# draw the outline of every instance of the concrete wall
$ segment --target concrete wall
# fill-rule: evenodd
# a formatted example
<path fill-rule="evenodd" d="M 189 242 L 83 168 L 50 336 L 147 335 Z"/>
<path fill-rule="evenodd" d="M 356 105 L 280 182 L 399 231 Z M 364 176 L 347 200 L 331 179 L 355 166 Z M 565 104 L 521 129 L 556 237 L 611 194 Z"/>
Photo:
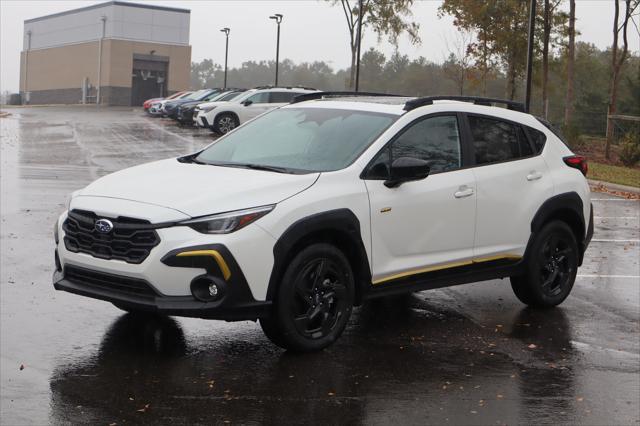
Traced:
<path fill-rule="evenodd" d="M 44 49 L 33 50 L 21 53 L 21 65 L 20 92 L 25 92 L 25 73 L 27 73 L 28 82 L 26 89 L 31 92 L 29 104 L 58 103 L 80 103 L 82 82 L 86 76 L 93 87 L 98 85 L 98 41 L 89 42 Z M 107 39 L 103 41 L 102 64 L 102 103 L 113 105 L 129 105 L 132 78 L 133 54 L 148 55 L 154 50 L 154 55 L 168 57 L 167 89 L 168 93 L 188 89 L 190 82 L 191 47 L 162 44 Z M 28 56 L 28 67 L 25 69 L 25 61 Z"/>

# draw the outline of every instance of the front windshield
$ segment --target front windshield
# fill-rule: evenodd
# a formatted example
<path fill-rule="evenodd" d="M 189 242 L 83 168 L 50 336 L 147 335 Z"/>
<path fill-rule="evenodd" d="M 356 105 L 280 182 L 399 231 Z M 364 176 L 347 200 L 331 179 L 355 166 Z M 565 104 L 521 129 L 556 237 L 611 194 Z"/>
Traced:
<path fill-rule="evenodd" d="M 196 161 L 209 164 L 229 166 L 248 166 L 278 169 L 289 172 L 322 172 L 342 169 L 350 164 L 390 125 L 397 119 L 395 115 L 371 112 L 322 108 L 281 108 L 273 111 L 240 127 L 204 150 L 196 157 Z"/>
<path fill-rule="evenodd" d="M 205 92 L 208 92 L 205 90 L 199 90 L 190 94 L 183 99 L 199 100 L 197 99 L 202 96 Z"/>
<path fill-rule="evenodd" d="M 228 92 L 223 94 L 219 97 L 214 100 L 218 101 L 229 101 L 239 97 L 244 92 Z"/>

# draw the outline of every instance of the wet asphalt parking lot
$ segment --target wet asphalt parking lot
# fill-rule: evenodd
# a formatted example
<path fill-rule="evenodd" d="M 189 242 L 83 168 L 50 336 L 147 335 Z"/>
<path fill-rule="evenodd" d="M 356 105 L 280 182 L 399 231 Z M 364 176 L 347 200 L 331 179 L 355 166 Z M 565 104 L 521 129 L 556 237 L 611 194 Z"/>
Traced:
<path fill-rule="evenodd" d="M 12 115 L 0 119 L 1 145 L 0 385 L 0 423 L 5 424 L 261 424 L 548 424 L 571 423 L 624 425 L 640 423 L 640 202 L 594 192 L 595 234 L 571 296 L 557 309 L 542 311 L 527 310 L 514 296 L 507 280 L 497 280 L 370 302 L 356 310 L 343 336 L 335 345 L 317 354 L 292 355 L 272 345 L 254 322 L 230 323 L 178 318 L 140 318 L 125 314 L 108 303 L 55 291 L 50 281 L 53 270 L 53 221 L 62 211 L 68 194 L 102 175 L 136 164 L 189 153 L 213 140 L 209 132 L 179 128 L 166 119 L 153 119 L 131 108 L 53 107 L 7 109 Z"/>

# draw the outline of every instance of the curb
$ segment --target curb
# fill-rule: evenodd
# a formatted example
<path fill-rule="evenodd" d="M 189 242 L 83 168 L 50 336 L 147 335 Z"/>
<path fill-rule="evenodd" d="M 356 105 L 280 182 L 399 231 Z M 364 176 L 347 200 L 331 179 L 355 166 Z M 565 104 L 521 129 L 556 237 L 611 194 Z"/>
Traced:
<path fill-rule="evenodd" d="M 589 184 L 594 186 L 603 187 L 605 190 L 612 191 L 626 192 L 638 195 L 640 195 L 640 188 L 624 185 L 606 182 L 588 179 Z"/>

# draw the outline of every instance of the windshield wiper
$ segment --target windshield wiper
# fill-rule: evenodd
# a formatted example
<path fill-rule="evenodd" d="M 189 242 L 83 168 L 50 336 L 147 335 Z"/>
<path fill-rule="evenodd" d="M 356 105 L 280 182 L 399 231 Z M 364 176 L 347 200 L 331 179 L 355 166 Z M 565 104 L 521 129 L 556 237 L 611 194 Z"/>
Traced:
<path fill-rule="evenodd" d="M 207 163 L 205 163 L 197 159 L 197 154 L 193 154 L 195 155 L 191 155 L 183 157 L 178 158 L 178 161 L 182 163 L 193 163 L 202 165 Z"/>
<path fill-rule="evenodd" d="M 256 170 L 271 171 L 271 172 L 291 174 L 294 172 L 292 170 L 284 167 L 271 166 L 251 163 L 244 163 L 222 162 L 204 162 L 200 160 L 194 158 L 190 160 L 199 164 L 204 164 L 214 166 L 225 167 L 244 168 Z"/>
<path fill-rule="evenodd" d="M 289 169 L 281 167 L 263 165 L 259 164 L 247 163 L 241 163 L 237 164 L 232 164 L 229 166 L 233 167 L 246 168 L 258 170 L 270 171 L 280 173 L 292 173 Z"/>

